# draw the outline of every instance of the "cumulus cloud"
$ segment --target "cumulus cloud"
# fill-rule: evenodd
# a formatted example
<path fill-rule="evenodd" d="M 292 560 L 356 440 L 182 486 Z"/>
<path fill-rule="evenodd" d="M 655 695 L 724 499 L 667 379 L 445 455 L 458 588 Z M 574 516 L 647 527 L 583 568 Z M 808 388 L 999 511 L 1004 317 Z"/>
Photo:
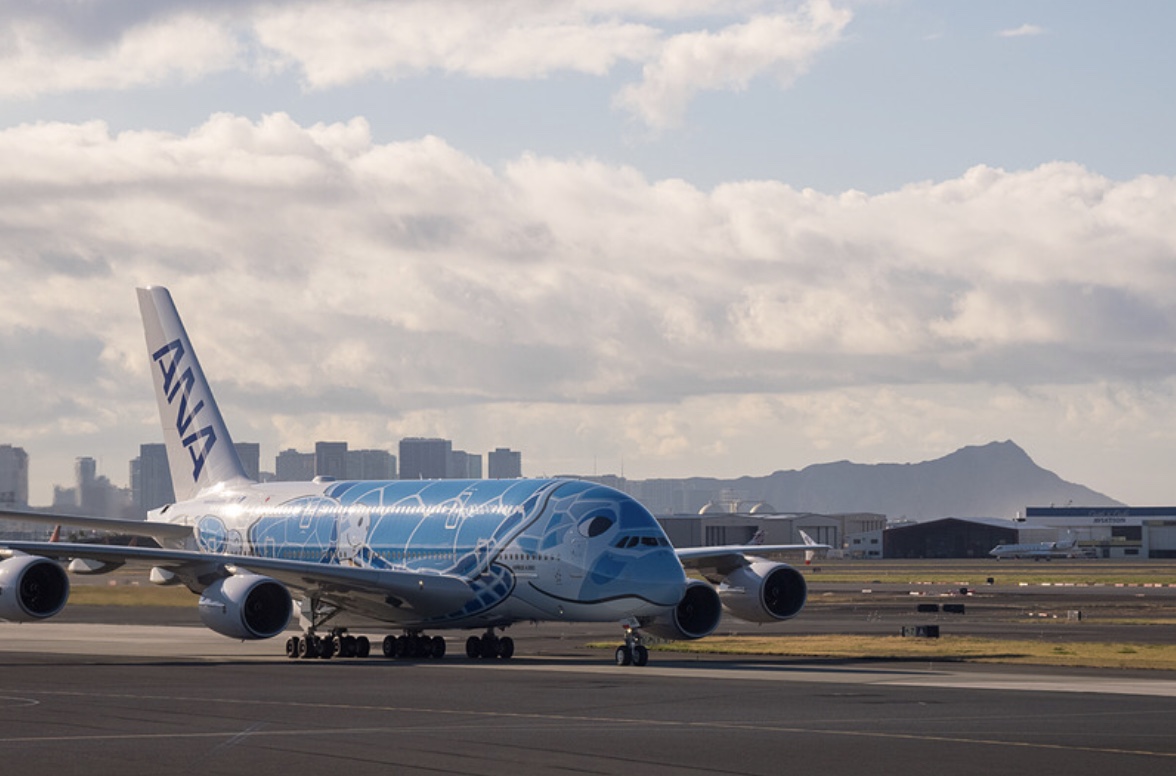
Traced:
<path fill-rule="evenodd" d="M 753 78 L 770 73 L 784 88 L 806 71 L 815 56 L 836 42 L 853 15 L 848 11 L 835 9 L 827 2 L 811 2 L 798 12 L 756 17 L 744 23 L 732 25 L 716 32 L 702 31 L 674 35 L 664 42 L 656 58 L 645 65 L 641 83 L 624 87 L 617 96 L 616 102 L 655 129 L 679 124 L 690 100 L 700 91 L 745 90 Z"/>
<path fill-rule="evenodd" d="M 690 465 L 703 451 L 725 466 L 756 467 L 732 454 L 765 433 L 781 435 L 772 450 L 817 450 L 849 441 L 866 451 L 903 433 L 927 446 L 966 418 L 1067 417 L 1058 410 L 1062 386 L 1136 384 L 1163 394 L 1176 379 L 1175 236 L 1176 180 L 1158 175 L 1113 182 L 1074 164 L 1055 163 L 1017 172 L 978 166 L 949 181 L 916 184 L 878 195 L 818 193 L 771 181 L 729 183 L 708 191 L 594 160 L 524 156 L 493 169 L 437 138 L 377 143 L 363 120 L 304 127 L 282 113 L 254 121 L 222 113 L 184 135 L 148 131 L 113 133 L 102 123 L 24 125 L 0 131 L 0 356 L 0 440 L 47 439 L 71 430 L 143 441 L 156 435 L 132 286 L 170 285 L 221 399 L 245 426 L 237 435 L 283 446 L 310 442 L 290 435 L 310 433 L 390 446 L 402 435 L 432 433 L 509 445 L 522 434 L 536 457 L 548 450 L 545 471 L 587 469 L 587 458 L 626 449 L 667 464 Z M 942 387 L 954 385 L 971 409 L 953 408 Z M 579 452 L 578 465 L 556 450 L 559 438 Z M 991 405 L 985 384 L 1007 401 Z"/>
<path fill-rule="evenodd" d="M 619 65 L 644 66 L 642 81 L 621 88 L 615 104 L 655 128 L 677 124 L 692 96 L 703 90 L 744 89 L 754 78 L 768 74 L 784 87 L 805 71 L 815 56 L 836 42 L 852 15 L 822 0 L 799 3 L 762 0 L 727 3 L 709 0 L 687 3 L 644 2 L 621 4 L 606 0 L 566 3 L 526 0 L 503 4 L 471 0 L 401 0 L 205 3 L 176 1 L 167 3 L 61 6 L 53 4 L 14 8 L 6 32 L 0 33 L 0 97 L 31 98 L 44 94 L 151 86 L 178 80 L 193 81 L 230 69 L 260 77 L 295 72 L 307 90 L 329 90 L 373 78 L 392 80 L 442 73 L 482 79 L 539 79 L 563 72 L 614 78 Z"/>
<path fill-rule="evenodd" d="M 231 25 L 222 18 L 204 16 L 194 11 L 181 11 L 173 14 L 137 20 L 125 29 L 117 30 L 108 38 L 88 38 L 57 20 L 41 16 L 15 17 L 6 22 L 7 29 L 0 33 L 0 97 L 30 98 L 41 94 L 89 90 L 116 90 L 155 84 L 171 79 L 192 80 L 231 68 L 237 64 L 240 45 Z"/>

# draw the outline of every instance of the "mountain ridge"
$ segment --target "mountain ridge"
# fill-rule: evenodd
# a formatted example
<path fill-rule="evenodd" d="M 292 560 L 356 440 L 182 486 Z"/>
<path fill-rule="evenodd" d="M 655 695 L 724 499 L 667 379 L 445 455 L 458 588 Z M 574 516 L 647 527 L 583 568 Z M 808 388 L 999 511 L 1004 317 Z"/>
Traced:
<path fill-rule="evenodd" d="M 765 476 L 725 479 L 696 477 L 677 480 L 689 491 L 732 492 L 745 501 L 766 502 L 779 511 L 825 513 L 871 512 L 885 514 L 892 520 L 925 520 L 946 517 L 1015 517 L 1027 507 L 1075 503 L 1084 506 L 1124 506 L 1121 502 L 1080 484 L 1069 482 L 1036 464 L 1026 452 L 1010 439 L 961 448 L 940 458 L 916 463 L 861 464 L 845 461 L 813 464 L 799 470 L 779 470 Z"/>

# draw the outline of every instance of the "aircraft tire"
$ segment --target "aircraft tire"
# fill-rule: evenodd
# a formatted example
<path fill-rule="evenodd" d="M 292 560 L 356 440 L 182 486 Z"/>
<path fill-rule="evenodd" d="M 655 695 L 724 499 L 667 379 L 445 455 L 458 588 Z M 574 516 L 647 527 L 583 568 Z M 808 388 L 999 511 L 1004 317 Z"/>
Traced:
<path fill-rule="evenodd" d="M 625 646 L 619 646 L 615 653 L 615 661 L 618 666 L 626 666 L 631 665 L 633 660 L 631 651 Z"/>
<path fill-rule="evenodd" d="M 383 639 L 382 648 L 383 655 L 387 658 L 395 658 L 395 652 L 396 636 L 388 635 Z"/>
<path fill-rule="evenodd" d="M 355 646 L 356 656 L 360 658 L 367 658 L 370 654 L 371 646 L 369 638 L 365 636 L 356 637 L 356 644 Z"/>
<path fill-rule="evenodd" d="M 434 636 L 431 640 L 431 656 L 435 659 L 439 659 L 443 658 L 446 652 L 446 642 L 444 638 L 440 636 Z"/>
<path fill-rule="evenodd" d="M 638 644 L 633 647 L 632 654 L 632 664 L 639 667 L 647 665 L 649 660 L 649 651 L 644 645 Z"/>
<path fill-rule="evenodd" d="M 512 638 L 508 636 L 500 638 L 498 649 L 498 657 L 503 660 L 508 660 L 512 658 L 514 653 L 514 643 Z"/>
<path fill-rule="evenodd" d="M 336 644 L 334 639 L 329 638 L 318 641 L 318 652 L 317 656 L 321 659 L 328 660 L 332 658 L 337 653 Z"/>
<path fill-rule="evenodd" d="M 481 639 L 476 636 L 468 636 L 466 643 L 466 654 L 469 659 L 477 659 L 481 657 Z"/>

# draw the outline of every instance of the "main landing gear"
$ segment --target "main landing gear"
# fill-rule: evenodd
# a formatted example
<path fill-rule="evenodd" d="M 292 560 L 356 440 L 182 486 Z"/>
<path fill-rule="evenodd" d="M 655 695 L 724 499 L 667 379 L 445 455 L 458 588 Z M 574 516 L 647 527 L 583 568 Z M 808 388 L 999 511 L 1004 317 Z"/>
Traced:
<path fill-rule="evenodd" d="M 512 638 L 508 636 L 499 637 L 494 632 L 493 628 L 489 628 L 482 636 L 470 636 L 466 642 L 466 656 L 471 659 L 496 659 L 509 660 L 514 655 L 514 643 Z"/>
<path fill-rule="evenodd" d="M 407 632 L 400 636 L 386 636 L 383 641 L 382 650 L 385 657 L 396 659 L 420 659 L 424 658 L 441 659 L 446 653 L 446 643 L 443 637 L 439 636 L 429 637 L 419 632 Z"/>
<path fill-rule="evenodd" d="M 645 666 L 649 659 L 649 650 L 642 642 L 642 637 L 638 629 L 630 623 L 623 623 L 625 643 L 617 648 L 615 654 L 615 658 L 617 666 Z"/>
<path fill-rule="evenodd" d="M 332 629 L 328 636 L 320 637 L 311 630 L 302 636 L 290 636 L 286 642 L 286 656 L 292 659 L 329 659 L 336 656 L 343 658 L 364 658 L 370 655 L 370 640 L 365 636 L 352 636 L 346 633 L 346 629 Z"/>

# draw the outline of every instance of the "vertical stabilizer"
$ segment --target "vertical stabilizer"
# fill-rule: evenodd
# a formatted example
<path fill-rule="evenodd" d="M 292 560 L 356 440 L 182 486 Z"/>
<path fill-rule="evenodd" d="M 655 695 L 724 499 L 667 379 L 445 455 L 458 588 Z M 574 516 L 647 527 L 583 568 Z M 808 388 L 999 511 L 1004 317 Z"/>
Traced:
<path fill-rule="evenodd" d="M 250 481 L 247 477 L 168 290 L 162 286 L 137 289 L 150 364 L 176 500 L 190 499 L 203 490 L 219 483 Z"/>

